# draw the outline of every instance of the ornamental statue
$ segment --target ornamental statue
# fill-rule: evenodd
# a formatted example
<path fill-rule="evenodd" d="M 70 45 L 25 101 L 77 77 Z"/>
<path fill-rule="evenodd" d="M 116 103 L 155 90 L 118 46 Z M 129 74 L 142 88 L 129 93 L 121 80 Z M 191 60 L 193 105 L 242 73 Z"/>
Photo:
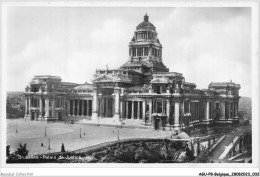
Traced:
<path fill-rule="evenodd" d="M 174 91 L 175 93 L 179 93 L 180 91 L 179 85 L 177 84 L 176 83 Z"/>
<path fill-rule="evenodd" d="M 27 87 L 25 89 L 26 92 L 30 92 L 30 88 L 27 84 Z"/>

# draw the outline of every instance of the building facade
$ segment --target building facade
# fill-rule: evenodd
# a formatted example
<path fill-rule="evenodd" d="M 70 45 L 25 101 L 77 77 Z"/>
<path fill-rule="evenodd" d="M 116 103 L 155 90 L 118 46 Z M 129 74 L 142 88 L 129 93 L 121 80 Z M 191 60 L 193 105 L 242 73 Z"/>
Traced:
<path fill-rule="evenodd" d="M 74 83 L 62 82 L 60 77 L 47 75 L 35 76 L 26 88 L 24 93 L 26 97 L 26 102 L 25 117 L 33 120 L 37 120 L 41 119 L 46 120 L 51 119 L 62 120 L 66 117 L 74 118 L 77 116 L 88 117 L 92 119 L 108 118 L 112 118 L 119 121 L 126 119 L 133 119 L 146 121 L 148 126 L 152 126 L 154 122 L 155 117 L 165 117 L 166 125 L 178 129 L 189 129 L 190 132 L 204 127 L 209 128 L 217 123 L 231 123 L 238 122 L 238 111 L 239 93 L 240 85 L 232 82 L 226 82 L 210 83 L 207 89 L 196 89 L 196 83 L 186 82 L 184 76 L 180 73 L 172 72 L 163 64 L 162 55 L 162 45 L 158 38 L 158 34 L 154 25 L 150 23 L 148 15 L 146 14 L 143 21 L 137 26 L 132 39 L 129 44 L 129 57 L 127 62 L 122 65 L 119 69 L 96 70 L 92 83 L 78 84 Z"/>

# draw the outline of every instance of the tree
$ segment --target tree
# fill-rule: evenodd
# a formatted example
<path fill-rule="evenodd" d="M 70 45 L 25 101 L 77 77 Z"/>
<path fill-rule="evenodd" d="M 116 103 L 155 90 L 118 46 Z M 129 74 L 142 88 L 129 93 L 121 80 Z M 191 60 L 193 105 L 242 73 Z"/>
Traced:
<path fill-rule="evenodd" d="M 61 148 L 61 152 L 65 152 L 65 147 L 63 143 L 62 142 Z"/>
<path fill-rule="evenodd" d="M 20 144 L 19 145 L 19 146 L 15 152 L 14 154 L 17 156 L 26 157 L 28 155 L 29 151 L 28 149 L 27 151 L 27 144 L 25 143 L 24 145 Z"/>
<path fill-rule="evenodd" d="M 200 153 L 197 155 L 193 161 L 190 162 L 194 163 L 209 163 L 210 161 L 210 155 L 209 151 L 205 148 L 202 148 Z"/>
<path fill-rule="evenodd" d="M 6 148 L 6 157 L 8 158 L 10 155 L 10 145 L 7 145 Z"/>

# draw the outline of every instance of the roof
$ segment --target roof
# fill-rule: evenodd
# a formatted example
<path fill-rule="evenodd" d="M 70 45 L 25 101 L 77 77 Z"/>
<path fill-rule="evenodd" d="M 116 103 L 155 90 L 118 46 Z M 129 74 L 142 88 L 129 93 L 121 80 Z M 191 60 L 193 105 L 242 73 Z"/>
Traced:
<path fill-rule="evenodd" d="M 144 20 L 144 21 L 139 24 L 136 28 L 137 29 L 151 29 L 155 30 L 156 29 L 154 25 L 153 24 L 149 22 L 149 16 L 146 14 L 145 13 Z"/>
<path fill-rule="evenodd" d="M 45 79 L 54 79 L 61 80 L 61 77 L 59 76 L 45 75 L 37 75 L 35 76 L 34 77 L 34 78 Z"/>
<path fill-rule="evenodd" d="M 169 78 L 165 77 L 161 77 L 163 78 L 156 78 L 152 79 L 150 83 L 168 83 L 169 82 Z"/>
<path fill-rule="evenodd" d="M 240 84 L 236 84 L 232 82 L 213 82 L 209 84 L 209 88 L 213 88 L 211 87 L 218 88 L 228 88 L 226 87 L 240 88 Z"/>
<path fill-rule="evenodd" d="M 61 82 L 61 85 L 64 86 L 76 86 L 81 84 L 79 84 L 68 82 Z"/>
<path fill-rule="evenodd" d="M 137 61 L 129 62 L 129 61 L 124 64 L 123 65 L 121 68 L 128 67 L 149 67 L 147 68 L 152 67 L 160 68 L 168 72 L 170 70 L 161 62 L 156 61 L 152 60 L 154 61 Z M 155 71 L 156 73 L 156 70 Z"/>
<path fill-rule="evenodd" d="M 93 90 L 93 84 L 90 84 L 87 83 L 74 87 L 75 90 Z"/>
<path fill-rule="evenodd" d="M 196 86 L 196 84 L 194 83 L 187 82 L 183 82 L 184 85 L 189 85 Z"/>
<path fill-rule="evenodd" d="M 155 72 L 154 71 L 153 76 L 157 76 L 158 78 L 158 76 L 171 77 L 176 77 L 177 76 L 182 77 L 184 76 L 180 73 L 174 72 Z"/>
<path fill-rule="evenodd" d="M 139 61 L 135 61 L 130 63 L 128 62 L 123 65 L 123 67 L 132 67 L 141 66 L 145 66 L 144 63 L 145 62 Z"/>
<path fill-rule="evenodd" d="M 132 92 L 141 91 L 142 92 L 146 90 L 149 90 L 148 86 L 144 85 L 139 85 L 135 86 L 132 87 L 128 88 L 127 87 L 127 91 Z"/>
<path fill-rule="evenodd" d="M 99 76 L 94 79 L 94 80 L 92 81 L 96 83 L 97 82 L 101 83 L 99 82 L 117 82 L 130 83 L 131 81 L 127 76 L 121 75 L 111 75 L 103 74 Z"/>

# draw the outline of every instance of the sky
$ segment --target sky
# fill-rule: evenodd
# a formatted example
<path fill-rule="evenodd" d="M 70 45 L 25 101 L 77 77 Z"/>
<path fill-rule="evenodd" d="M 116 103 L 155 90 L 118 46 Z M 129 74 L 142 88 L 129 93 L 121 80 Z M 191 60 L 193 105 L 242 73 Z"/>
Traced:
<path fill-rule="evenodd" d="M 51 75 L 60 76 L 63 81 L 83 84 L 92 80 L 96 69 L 105 69 L 107 64 L 109 69 L 117 69 L 128 60 L 128 45 L 132 38 L 137 25 L 143 21 L 143 16 L 147 13 L 149 17 L 149 21 L 155 25 L 163 50 L 162 56 L 164 64 L 173 72 L 182 73 L 186 81 L 196 83 L 198 89 L 206 89 L 211 82 L 233 82 L 241 84 L 240 96 L 251 96 L 252 83 L 251 78 L 251 8 L 235 7 L 231 8 L 223 7 L 200 8 L 196 7 L 170 8 L 122 7 L 118 8 L 112 7 L 9 7 L 7 13 L 7 42 L 7 91 L 23 91 L 34 75 Z"/>

